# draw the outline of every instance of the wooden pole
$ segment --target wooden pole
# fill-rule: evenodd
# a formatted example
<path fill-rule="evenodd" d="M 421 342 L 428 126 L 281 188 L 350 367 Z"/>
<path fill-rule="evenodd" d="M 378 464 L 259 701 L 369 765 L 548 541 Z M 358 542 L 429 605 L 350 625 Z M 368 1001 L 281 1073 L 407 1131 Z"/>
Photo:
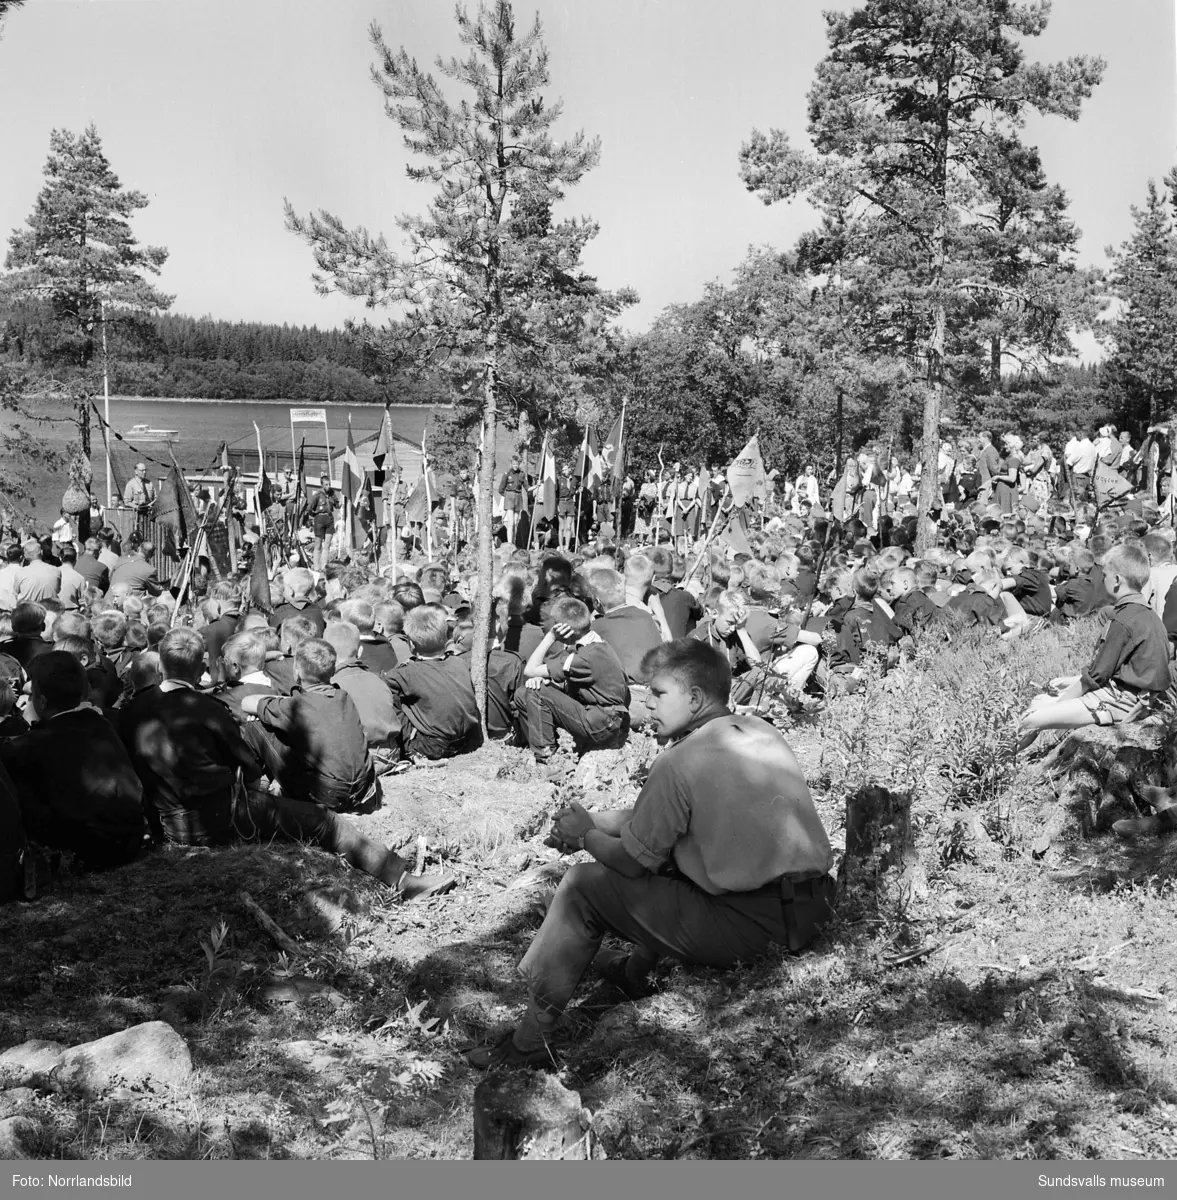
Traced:
<path fill-rule="evenodd" d="M 725 484 L 725 490 L 717 506 L 716 514 L 710 530 L 706 538 L 703 546 L 700 550 L 692 567 L 684 579 L 684 583 L 693 578 L 708 549 L 717 531 L 718 525 L 724 514 L 723 504 L 730 494 L 730 484 Z"/>

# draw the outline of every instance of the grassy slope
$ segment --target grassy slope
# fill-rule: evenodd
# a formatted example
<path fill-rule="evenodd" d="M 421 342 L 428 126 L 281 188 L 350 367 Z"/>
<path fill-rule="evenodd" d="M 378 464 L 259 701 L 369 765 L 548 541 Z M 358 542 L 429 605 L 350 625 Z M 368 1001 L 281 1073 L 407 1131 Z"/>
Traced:
<path fill-rule="evenodd" d="M 1094 631 L 1081 629 L 1004 648 L 963 638 L 926 668 L 898 672 L 789 735 L 806 768 L 825 822 L 839 839 L 845 794 L 867 778 L 916 787 L 916 826 L 930 891 L 905 913 L 884 906 L 848 912 L 810 954 L 781 956 L 731 974 L 666 966 L 660 993 L 635 1005 L 586 980 L 569 1015 L 565 1079 L 595 1112 L 608 1153 L 622 1157 L 1170 1157 L 1175 1151 L 1173 857 L 1166 848 L 1138 857 L 1100 836 L 1071 844 L 1075 860 L 1097 870 L 1061 882 L 1030 859 L 1028 846 L 1052 798 L 1009 755 L 1010 718 L 1035 680 L 1059 674 L 1087 654 Z M 378 888 L 317 851 L 276 846 L 209 852 L 162 851 L 109 875 L 58 875 L 37 904 L 0 909 L 8 968 L 0 985 L 0 1046 L 37 1035 L 71 1043 L 162 1014 L 189 1039 L 198 1069 L 190 1098 L 120 1097 L 90 1105 L 49 1097 L 35 1102 L 45 1156 L 469 1157 L 474 1074 L 455 1051 L 510 1022 L 525 995 L 513 968 L 542 916 L 547 852 L 540 842 L 554 794 L 519 751 L 490 748 L 462 761 L 396 778 L 366 828 L 396 845 L 427 837 L 430 861 L 465 866 L 470 882 L 454 896 L 422 907 L 392 907 Z M 234 897 L 243 886 L 307 948 L 301 962 L 283 962 Z M 319 981 L 332 990 L 295 1004 L 265 1000 L 274 968 Z M 335 931 L 306 897 L 307 888 L 328 890 L 351 911 Z M 230 930 L 211 972 L 199 942 L 222 917 Z M 654 748 L 642 738 L 627 755 L 636 775 Z M 988 838 L 961 837 L 961 817 L 977 814 Z M 940 947 L 910 965 L 888 965 L 907 949 Z"/>

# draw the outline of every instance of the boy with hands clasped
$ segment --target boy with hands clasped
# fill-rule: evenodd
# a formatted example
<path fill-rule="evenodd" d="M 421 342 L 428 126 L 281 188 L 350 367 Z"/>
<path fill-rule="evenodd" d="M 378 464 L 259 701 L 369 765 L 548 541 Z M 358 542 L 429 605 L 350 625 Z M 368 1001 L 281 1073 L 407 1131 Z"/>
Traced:
<path fill-rule="evenodd" d="M 542 1067 L 553 1061 L 549 1038 L 589 964 L 626 994 L 637 996 L 660 955 L 722 969 L 760 956 L 774 943 L 799 951 L 832 916 L 831 848 L 796 759 L 781 734 L 759 718 L 733 715 L 728 707 L 732 673 L 723 653 L 703 642 L 687 638 L 663 644 L 648 653 L 642 665 L 650 687 L 646 701 L 657 735 L 671 741 L 656 760 L 633 808 L 592 814 L 576 803 L 556 815 L 552 839 L 567 851 L 586 851 L 593 861 L 573 865 L 562 880 L 541 927 L 518 967 L 529 986 L 529 1005 L 523 1021 L 497 1044 L 470 1050 L 467 1060 L 480 1069 L 504 1063 Z M 610 933 L 631 944 L 630 952 L 598 954 L 601 939 Z"/>

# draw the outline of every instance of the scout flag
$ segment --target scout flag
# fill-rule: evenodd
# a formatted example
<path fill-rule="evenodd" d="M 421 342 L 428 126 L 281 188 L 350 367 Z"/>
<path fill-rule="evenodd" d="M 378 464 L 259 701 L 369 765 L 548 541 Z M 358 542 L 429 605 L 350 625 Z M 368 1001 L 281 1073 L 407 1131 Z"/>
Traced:
<path fill-rule="evenodd" d="M 582 486 L 591 488 L 592 484 L 603 478 L 604 472 L 600 446 L 594 430 L 586 424 L 584 436 L 573 473 L 582 480 Z"/>
<path fill-rule="evenodd" d="M 557 496 L 555 459 L 551 452 L 548 437 L 544 438 L 539 469 L 539 487 L 537 492 L 535 509 L 536 515 L 550 521 L 555 517 Z"/>
<path fill-rule="evenodd" d="M 615 422 L 601 451 L 602 465 L 614 481 L 620 482 L 625 476 L 625 459 L 626 455 L 624 422 L 625 408 L 623 403 L 621 412 Z"/>
<path fill-rule="evenodd" d="M 754 496 L 764 502 L 767 492 L 767 482 L 763 461 L 758 443 L 758 435 L 754 435 L 733 461 L 726 474 L 727 480 L 734 503 L 741 508 Z"/>

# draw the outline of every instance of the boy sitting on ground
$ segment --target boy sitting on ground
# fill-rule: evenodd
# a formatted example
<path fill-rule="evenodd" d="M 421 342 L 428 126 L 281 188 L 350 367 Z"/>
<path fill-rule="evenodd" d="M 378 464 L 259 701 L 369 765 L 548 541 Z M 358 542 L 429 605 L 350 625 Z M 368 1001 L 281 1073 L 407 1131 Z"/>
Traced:
<path fill-rule="evenodd" d="M 310 843 L 341 856 L 351 865 L 383 881 L 407 899 L 447 890 L 454 882 L 445 878 L 425 878 L 408 874 L 408 862 L 360 833 L 358 828 L 325 806 L 257 790 L 263 767 L 226 706 L 211 695 L 195 689 L 204 667 L 205 644 L 197 632 L 177 627 L 162 640 L 159 655 L 165 681 L 132 700 L 122 715 L 122 733 L 143 782 L 148 815 L 158 839 L 183 845 L 218 846 L 241 840 L 269 841 L 274 838 Z M 229 663 L 239 662 L 239 649 L 228 644 Z M 264 698 L 253 694 L 248 701 Z"/>
<path fill-rule="evenodd" d="M 971 582 L 949 600 L 944 610 L 945 614 L 956 614 L 966 627 L 988 627 L 1003 628 L 1007 617 L 1007 608 L 1000 598 L 1002 591 L 1002 577 L 994 567 L 980 567 L 972 572 Z"/>
<path fill-rule="evenodd" d="M 399 759 L 402 719 L 388 684 L 361 659 L 365 649 L 358 628 L 345 621 L 329 621 L 323 637 L 336 651 L 336 670 L 331 680 L 350 696 L 358 711 L 367 741 L 369 751 L 380 766 L 387 767 Z"/>
<path fill-rule="evenodd" d="M 435 760 L 447 758 L 476 749 L 481 743 L 480 720 L 471 679 L 469 656 L 446 654 L 449 636 L 447 611 L 439 604 L 421 604 L 412 608 L 404 617 L 404 632 L 412 647 L 412 658 L 383 676 L 402 715 L 402 751 L 405 755 Z"/>
<path fill-rule="evenodd" d="M 556 749 L 558 729 L 565 729 L 572 735 L 578 754 L 594 749 L 619 747 L 628 736 L 630 695 L 624 668 L 614 649 L 591 629 L 590 612 L 583 602 L 571 596 L 561 596 L 545 608 L 546 633 L 524 666 L 525 685 L 516 695 L 516 705 L 524 719 L 529 745 L 538 763 L 546 762 Z"/>
<path fill-rule="evenodd" d="M 1170 686 L 1168 638 L 1163 624 L 1141 594 L 1149 579 L 1149 557 L 1139 547 L 1122 545 L 1109 550 L 1103 562 L 1103 576 L 1115 606 L 1088 669 L 1076 679 L 1056 681 L 1061 688 L 1056 696 L 1044 694 L 1035 698 L 1020 723 L 1019 751 L 1027 748 L 1041 730 L 1049 728 L 1071 729 L 1093 724 L 1108 725 L 1125 720 L 1140 704 L 1165 693 Z"/>
<path fill-rule="evenodd" d="M 632 596 L 627 594 L 627 580 L 621 573 L 606 569 L 594 569 L 589 573 L 588 581 L 601 612 L 592 622 L 591 628 L 598 636 L 612 647 L 625 670 L 627 682 L 632 685 L 639 681 L 641 663 L 645 654 L 663 641 L 662 633 L 657 622 L 647 606 L 633 602 Z"/>
<path fill-rule="evenodd" d="M 139 853 L 145 833 L 140 780 L 115 729 L 87 700 L 90 689 L 85 667 L 70 653 L 51 650 L 30 663 L 31 699 L 28 714 L 36 720 L 29 732 L 0 742 L 0 760 L 13 778 L 21 805 L 25 832 L 30 840 L 49 847 L 76 852 L 87 864 L 103 867 L 121 865 Z"/>
<path fill-rule="evenodd" d="M 890 573 L 885 590 L 885 595 L 892 608 L 894 623 L 904 636 L 913 637 L 926 628 L 934 620 L 938 613 L 937 607 L 919 587 L 916 573 L 912 568 L 900 567 Z"/>
<path fill-rule="evenodd" d="M 721 970 L 759 957 L 776 943 L 797 951 L 809 944 L 832 914 L 831 848 L 794 755 L 780 733 L 758 718 L 731 715 L 727 704 L 732 674 L 721 651 L 688 638 L 659 646 L 647 656 L 650 709 L 657 734 L 671 743 L 655 761 L 633 808 L 592 814 L 576 803 L 558 813 L 552 834 L 566 852 L 586 851 L 594 861 L 574 865 L 563 878 L 540 929 L 518 968 L 528 982 L 529 1006 L 522 1023 L 493 1047 L 482 1047 L 467 1055 L 473 1066 L 512 1065 L 545 1066 L 553 1060 L 549 1038 L 589 963 L 623 992 L 634 997 L 644 990 L 648 975 L 662 954 Z M 633 944 L 632 952 L 598 954 L 601 939 L 609 933 Z"/>
<path fill-rule="evenodd" d="M 249 695 L 240 701 L 243 714 L 256 715 L 270 735 L 261 748 L 267 775 L 281 787 L 282 795 L 341 812 L 369 812 L 380 806 L 380 793 L 360 716 L 350 696 L 331 680 L 337 667 L 334 648 L 323 639 L 311 638 L 301 643 L 295 655 L 296 687 L 290 696 Z"/>

